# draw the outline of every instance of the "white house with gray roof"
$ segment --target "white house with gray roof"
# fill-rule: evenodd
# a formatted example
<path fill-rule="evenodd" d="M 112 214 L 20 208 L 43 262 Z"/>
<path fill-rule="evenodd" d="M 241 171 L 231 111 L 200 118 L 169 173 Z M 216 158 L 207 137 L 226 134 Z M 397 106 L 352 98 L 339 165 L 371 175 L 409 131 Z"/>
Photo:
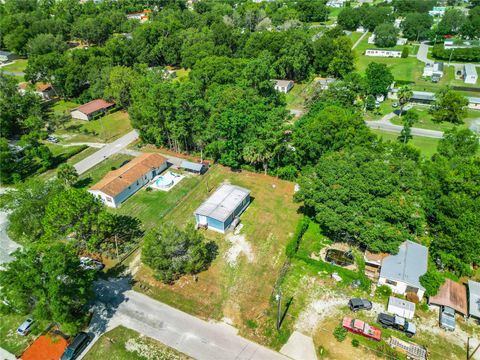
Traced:
<path fill-rule="evenodd" d="M 223 184 L 195 211 L 195 216 L 197 228 L 207 228 L 221 233 L 225 233 L 234 221 L 238 221 L 238 218 L 243 211 L 247 208 L 250 202 L 250 190 L 238 186 L 227 184 Z"/>
<path fill-rule="evenodd" d="M 416 294 L 421 301 L 426 289 L 420 283 L 420 277 L 427 272 L 428 258 L 428 249 L 424 246 L 411 241 L 406 241 L 400 245 L 399 252 L 395 255 L 389 255 L 383 259 L 378 282 L 379 285 L 386 285 L 390 287 L 395 294 L 405 295 L 408 292 Z"/>
<path fill-rule="evenodd" d="M 474 317 L 480 320 L 480 283 L 470 280 L 468 280 L 468 296 L 469 294 L 468 301 L 469 305 L 468 310 L 469 316 Z"/>

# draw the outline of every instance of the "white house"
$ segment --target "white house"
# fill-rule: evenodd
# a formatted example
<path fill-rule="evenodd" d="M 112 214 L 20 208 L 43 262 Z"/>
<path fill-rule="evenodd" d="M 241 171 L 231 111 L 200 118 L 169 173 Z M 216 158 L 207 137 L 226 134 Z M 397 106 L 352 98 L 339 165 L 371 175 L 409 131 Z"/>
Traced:
<path fill-rule="evenodd" d="M 152 12 L 152 10 L 144 10 L 144 11 L 127 14 L 127 19 L 130 20 L 137 20 L 143 23 L 149 20 L 149 17 Z"/>
<path fill-rule="evenodd" d="M 467 84 L 476 84 L 477 80 L 478 80 L 478 76 L 475 65 L 467 63 L 467 64 L 464 65 L 464 82 Z"/>
<path fill-rule="evenodd" d="M 33 92 L 38 96 L 44 100 L 46 101 L 51 99 L 55 94 L 54 90 L 51 84 L 45 83 L 36 83 Z M 27 89 L 29 89 L 29 83 L 25 82 L 21 82 L 23 83 L 18 84 L 18 90 L 21 95 L 22 93 L 22 95 L 26 93 Z"/>
<path fill-rule="evenodd" d="M 89 121 L 90 120 L 97 115 L 101 113 L 105 113 L 108 109 L 114 106 L 114 104 L 106 101 L 102 99 L 96 99 L 80 106 L 77 108 L 71 111 L 71 117 L 74 119 Z"/>
<path fill-rule="evenodd" d="M 479 110 L 480 110 L 480 97 L 467 97 L 468 103 L 469 101 L 468 106 L 470 109 Z"/>
<path fill-rule="evenodd" d="M 374 44 L 375 42 L 375 34 L 372 34 L 372 35 L 368 37 L 368 44 Z"/>
<path fill-rule="evenodd" d="M 104 178 L 88 190 L 92 194 L 106 205 L 114 208 L 118 206 L 137 191 L 166 169 L 168 165 L 166 159 L 159 154 L 151 153 L 146 153 L 132 160 L 120 168 L 109 172 Z"/>
<path fill-rule="evenodd" d="M 401 245 L 397 254 L 388 256 L 383 259 L 378 284 L 389 286 L 395 294 L 405 295 L 407 293 L 415 293 L 421 301 L 426 289 L 420 283 L 420 277 L 427 272 L 428 258 L 428 249 L 424 246 L 411 241 L 405 241 Z"/>
<path fill-rule="evenodd" d="M 428 12 L 430 16 L 438 16 L 443 17 L 444 13 L 445 15 L 446 7 L 433 7 L 433 9 Z"/>
<path fill-rule="evenodd" d="M 14 54 L 13 54 L 10 52 L 4 51 L 0 51 L 0 63 L 5 63 L 10 61 L 14 59 Z"/>
<path fill-rule="evenodd" d="M 274 86 L 275 90 L 285 93 L 288 93 L 294 85 L 294 82 L 291 80 L 272 80 L 275 82 Z"/>
<path fill-rule="evenodd" d="M 340 8 L 344 6 L 346 1 L 347 0 L 329 0 L 326 4 L 326 6 L 334 8 Z"/>
<path fill-rule="evenodd" d="M 366 56 L 377 57 L 391 57 L 400 58 L 401 56 L 401 51 L 395 50 L 375 49 L 367 49 L 365 53 Z"/>
<path fill-rule="evenodd" d="M 425 77 L 431 77 L 433 82 L 438 82 L 443 76 L 443 70 L 444 66 L 443 62 L 436 62 L 432 64 L 430 62 L 425 65 L 422 76 Z"/>

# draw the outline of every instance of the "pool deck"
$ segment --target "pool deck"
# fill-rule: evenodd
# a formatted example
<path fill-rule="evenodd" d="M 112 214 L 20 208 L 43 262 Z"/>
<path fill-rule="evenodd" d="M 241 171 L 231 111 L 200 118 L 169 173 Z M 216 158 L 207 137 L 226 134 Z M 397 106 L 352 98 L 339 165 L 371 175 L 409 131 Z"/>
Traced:
<path fill-rule="evenodd" d="M 167 169 L 166 171 L 152 179 L 152 181 L 147 185 L 150 187 L 156 190 L 158 190 L 167 192 L 169 191 L 177 185 L 185 176 L 171 171 Z M 170 178 L 173 182 L 174 183 L 170 186 L 163 188 L 165 187 L 160 187 L 156 185 L 157 180 L 161 177 L 166 177 Z M 179 176 L 174 176 L 170 175 L 172 173 L 177 175 Z"/>

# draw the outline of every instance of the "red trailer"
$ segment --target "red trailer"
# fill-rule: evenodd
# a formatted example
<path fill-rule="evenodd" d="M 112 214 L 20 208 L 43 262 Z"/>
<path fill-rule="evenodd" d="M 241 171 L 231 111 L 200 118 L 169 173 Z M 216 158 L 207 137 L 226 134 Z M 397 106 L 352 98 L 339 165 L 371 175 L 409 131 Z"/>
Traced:
<path fill-rule="evenodd" d="M 349 331 L 355 333 L 359 334 L 371 339 L 378 341 L 381 339 L 381 330 L 378 329 L 368 324 L 361 320 L 348 317 L 344 317 L 343 320 L 342 326 Z"/>

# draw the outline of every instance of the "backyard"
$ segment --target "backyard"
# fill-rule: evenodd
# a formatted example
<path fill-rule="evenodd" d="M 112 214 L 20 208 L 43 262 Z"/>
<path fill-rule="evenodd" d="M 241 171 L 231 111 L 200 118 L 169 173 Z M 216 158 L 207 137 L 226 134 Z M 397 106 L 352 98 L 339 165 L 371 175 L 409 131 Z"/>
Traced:
<path fill-rule="evenodd" d="M 127 111 L 117 111 L 95 120 L 88 121 L 76 120 L 69 121 L 63 128 L 59 129 L 54 133 L 66 143 L 81 142 L 111 142 L 132 130 Z M 62 107 L 67 108 L 69 104 L 64 103 Z M 57 107 L 54 111 L 60 111 Z"/>
<path fill-rule="evenodd" d="M 184 276 L 173 285 L 165 285 L 155 280 L 150 269 L 142 265 L 135 276 L 136 284 L 134 289 L 201 318 L 223 320 L 239 328 L 242 334 L 262 343 L 269 343 L 272 323 L 268 313 L 274 284 L 285 258 L 284 251 L 286 243 L 292 235 L 299 216 L 296 211 L 298 207 L 292 200 L 294 184 L 271 177 L 244 171 L 234 172 L 216 164 L 201 179 L 174 209 L 166 214 L 162 221 L 159 215 L 157 223 L 171 222 L 181 227 L 194 221 L 193 211 L 221 184 L 227 182 L 247 188 L 251 190 L 252 202 L 241 217 L 242 231 L 237 235 L 230 234 L 225 236 L 211 231 L 203 231 L 207 239 L 215 241 L 218 247 L 218 254 L 209 269 L 199 274 L 195 280 L 192 276 Z M 134 203 L 141 199 L 134 196 L 129 201 Z M 125 206 L 133 206 L 126 201 Z"/>
<path fill-rule="evenodd" d="M 109 359 L 126 360 L 151 360 L 156 359 L 163 360 L 187 360 L 191 358 L 165 345 L 158 341 L 140 334 L 132 330 L 120 326 L 101 336 L 84 357 L 85 360 Z"/>
<path fill-rule="evenodd" d="M 18 59 L 13 62 L 12 63 L 1 67 L 0 70 L 4 70 L 10 72 L 16 72 L 14 73 L 24 72 L 27 66 L 28 62 L 28 60 L 26 59 Z"/>
<path fill-rule="evenodd" d="M 433 154 L 437 152 L 438 143 L 440 139 L 417 136 L 413 136 L 413 138 L 408 143 L 421 151 L 421 154 L 427 158 L 430 158 Z M 398 141 L 399 134 L 394 133 L 376 129 L 371 129 L 372 132 L 380 136 L 385 140 Z"/>

